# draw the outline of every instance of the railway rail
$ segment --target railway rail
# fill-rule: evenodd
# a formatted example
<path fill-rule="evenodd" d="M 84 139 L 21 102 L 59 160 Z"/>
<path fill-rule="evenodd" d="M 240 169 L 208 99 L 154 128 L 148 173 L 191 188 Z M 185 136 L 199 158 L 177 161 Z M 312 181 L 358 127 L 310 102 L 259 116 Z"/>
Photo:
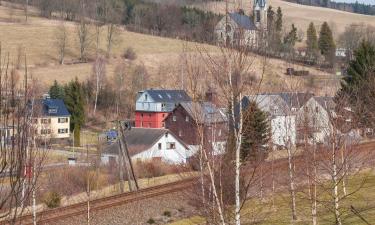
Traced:
<path fill-rule="evenodd" d="M 90 212 L 95 211 L 101 210 L 138 201 L 155 197 L 167 194 L 176 192 L 181 191 L 190 187 L 198 180 L 194 177 L 166 184 L 159 185 L 147 188 L 132 192 L 128 192 L 107 197 L 103 198 L 90 200 Z M 67 206 L 50 209 L 39 212 L 36 215 L 37 220 L 37 224 L 47 224 L 52 222 L 54 223 L 57 221 L 87 213 L 87 201 Z M 28 215 L 20 216 L 17 220 L 16 224 L 20 224 L 25 225 L 33 224 L 33 215 L 29 214 Z M 9 224 L 9 221 L 5 220 L 0 222 L 0 225 L 4 225 Z"/>

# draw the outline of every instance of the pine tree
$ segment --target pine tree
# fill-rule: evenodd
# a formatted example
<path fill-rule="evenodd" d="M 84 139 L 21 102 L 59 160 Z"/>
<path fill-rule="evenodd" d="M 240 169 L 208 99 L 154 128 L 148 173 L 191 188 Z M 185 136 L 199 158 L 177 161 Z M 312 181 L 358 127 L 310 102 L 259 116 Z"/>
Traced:
<path fill-rule="evenodd" d="M 306 42 L 307 48 L 307 54 L 310 58 L 314 58 L 314 60 L 317 56 L 318 50 L 319 50 L 318 43 L 318 39 L 316 30 L 314 25 L 311 21 L 307 30 L 307 38 Z"/>
<path fill-rule="evenodd" d="M 292 26 L 291 30 L 284 38 L 284 43 L 290 51 L 293 48 L 298 38 L 297 35 L 297 29 L 294 25 L 293 23 Z"/>
<path fill-rule="evenodd" d="M 282 40 L 282 31 L 283 19 L 283 15 L 280 7 L 278 7 L 276 15 L 275 28 L 273 29 L 275 29 L 273 41 L 274 47 L 275 49 L 279 49 L 281 48 Z"/>
<path fill-rule="evenodd" d="M 322 55 L 325 56 L 326 61 L 330 62 L 331 66 L 333 64 L 335 53 L 336 46 L 333 37 L 332 32 L 327 22 L 324 22 L 321 27 L 318 43 L 319 47 L 320 50 Z"/>
<path fill-rule="evenodd" d="M 363 41 L 358 49 L 354 52 L 355 59 L 351 61 L 347 70 L 347 76 L 344 77 L 341 83 L 341 89 L 339 92 L 338 97 L 343 97 L 348 98 L 352 109 L 356 111 L 355 115 L 359 116 L 358 120 L 364 125 L 369 126 L 375 127 L 375 120 L 374 115 L 375 107 L 374 103 L 375 95 L 374 88 L 375 90 L 375 46 L 369 42 Z"/>
<path fill-rule="evenodd" d="M 243 123 L 243 140 L 241 148 L 241 157 L 242 161 L 253 160 L 263 160 L 266 156 L 266 150 L 265 146 L 269 140 L 270 130 L 267 116 L 264 112 L 260 110 L 255 102 L 250 102 L 249 105 L 244 112 L 243 117 L 244 118 Z"/>
<path fill-rule="evenodd" d="M 80 130 L 82 126 L 84 123 L 85 117 L 84 108 L 83 93 L 81 85 L 78 80 L 77 77 L 75 80 L 68 83 L 65 87 L 65 95 L 64 102 L 67 107 L 67 108 L 71 115 L 70 124 L 70 130 L 75 132 L 74 133 L 75 146 L 80 146 Z"/>
<path fill-rule="evenodd" d="M 49 92 L 50 98 L 55 99 L 64 99 L 65 94 L 64 87 L 61 85 L 55 80 L 53 85 L 50 88 Z"/>
<path fill-rule="evenodd" d="M 272 6 L 269 6 L 268 10 L 267 11 L 267 28 L 268 32 L 273 32 L 274 25 L 275 21 L 275 13 L 272 8 Z"/>

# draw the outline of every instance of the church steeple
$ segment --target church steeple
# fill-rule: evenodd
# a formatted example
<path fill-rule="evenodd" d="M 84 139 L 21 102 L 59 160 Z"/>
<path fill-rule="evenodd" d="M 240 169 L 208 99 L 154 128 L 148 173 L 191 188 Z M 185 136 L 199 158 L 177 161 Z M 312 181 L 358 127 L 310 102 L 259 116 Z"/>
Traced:
<path fill-rule="evenodd" d="M 253 9 L 253 18 L 255 26 L 259 29 L 267 29 L 267 5 L 266 0 L 254 0 Z"/>

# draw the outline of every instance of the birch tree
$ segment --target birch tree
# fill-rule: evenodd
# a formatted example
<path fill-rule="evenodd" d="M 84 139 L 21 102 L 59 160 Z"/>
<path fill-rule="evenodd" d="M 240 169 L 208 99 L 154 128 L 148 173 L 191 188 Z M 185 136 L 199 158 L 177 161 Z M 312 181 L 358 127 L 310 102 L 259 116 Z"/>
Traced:
<path fill-rule="evenodd" d="M 95 94 L 94 107 L 93 111 L 94 115 L 95 115 L 97 107 L 98 98 L 100 91 L 104 85 L 106 73 L 106 62 L 104 58 L 105 57 L 99 56 L 96 59 L 96 60 L 93 65 L 92 74 L 92 78 L 95 85 Z"/>
<path fill-rule="evenodd" d="M 68 34 L 67 29 L 63 21 L 58 27 L 56 31 L 56 46 L 58 51 L 59 61 L 60 65 L 64 64 L 64 60 L 66 51 L 67 45 Z"/>

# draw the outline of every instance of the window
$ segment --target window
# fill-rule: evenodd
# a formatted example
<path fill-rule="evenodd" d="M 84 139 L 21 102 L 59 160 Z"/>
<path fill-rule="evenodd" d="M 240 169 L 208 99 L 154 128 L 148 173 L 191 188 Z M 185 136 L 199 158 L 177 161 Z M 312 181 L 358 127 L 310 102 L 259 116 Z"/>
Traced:
<path fill-rule="evenodd" d="M 175 149 L 176 148 L 175 143 L 176 142 L 168 142 L 167 145 L 167 149 Z"/>
<path fill-rule="evenodd" d="M 226 32 L 231 32 L 231 30 L 232 30 L 230 25 L 227 25 L 226 28 Z"/>
<path fill-rule="evenodd" d="M 173 116 L 173 120 L 175 123 L 177 119 L 176 116 Z"/>
<path fill-rule="evenodd" d="M 148 95 L 146 93 L 145 95 L 145 101 L 149 100 L 148 99 Z"/>
<path fill-rule="evenodd" d="M 58 118 L 58 123 L 67 123 L 68 122 L 68 118 Z"/>
<path fill-rule="evenodd" d="M 190 117 L 186 116 L 185 121 L 188 122 L 189 122 L 189 118 Z"/>
<path fill-rule="evenodd" d="M 165 137 L 168 138 L 168 133 L 167 134 L 166 132 Z"/>
<path fill-rule="evenodd" d="M 51 132 L 51 130 L 49 129 L 43 129 L 40 131 L 42 132 L 40 133 L 45 135 L 46 134 L 50 134 Z"/>
<path fill-rule="evenodd" d="M 158 143 L 158 149 L 161 150 L 162 148 L 162 143 Z"/>
<path fill-rule="evenodd" d="M 58 129 L 58 133 L 61 134 L 63 134 L 68 133 L 68 129 Z"/>
<path fill-rule="evenodd" d="M 47 111 L 50 113 L 57 113 L 57 109 L 56 108 L 52 108 Z"/>
<path fill-rule="evenodd" d="M 41 122 L 43 124 L 47 124 L 51 123 L 51 119 L 49 118 L 47 119 L 42 119 Z"/>
<path fill-rule="evenodd" d="M 179 136 L 181 137 L 183 135 L 181 130 L 179 130 Z"/>
<path fill-rule="evenodd" d="M 256 12 L 256 22 L 260 22 L 260 12 L 258 9 Z"/>
<path fill-rule="evenodd" d="M 36 118 L 35 117 L 32 121 L 34 124 L 38 123 L 38 119 Z"/>
<path fill-rule="evenodd" d="M 219 128 L 218 135 L 219 136 L 223 135 L 222 134 L 221 128 L 220 130 Z"/>
<path fill-rule="evenodd" d="M 319 111 L 319 107 L 317 105 L 315 108 L 316 113 L 320 112 Z"/>

